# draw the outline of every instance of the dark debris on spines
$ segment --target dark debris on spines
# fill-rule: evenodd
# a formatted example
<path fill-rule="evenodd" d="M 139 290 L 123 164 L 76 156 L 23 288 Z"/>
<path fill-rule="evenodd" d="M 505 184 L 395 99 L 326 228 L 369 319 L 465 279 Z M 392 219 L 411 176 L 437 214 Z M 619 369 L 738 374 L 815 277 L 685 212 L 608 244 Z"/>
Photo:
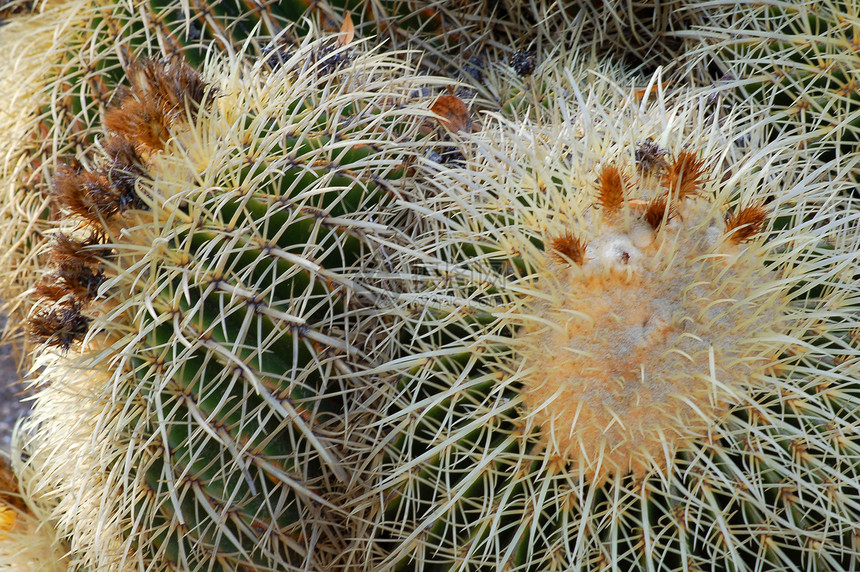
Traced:
<path fill-rule="evenodd" d="M 317 64 L 320 72 L 327 75 L 344 68 L 350 65 L 352 61 L 352 56 L 349 50 L 340 45 L 336 41 L 330 44 L 313 51 L 311 55 L 311 62 Z"/>
<path fill-rule="evenodd" d="M 480 84 L 484 84 L 484 70 L 485 68 L 483 56 L 471 56 L 466 62 L 463 68 L 464 73 Z"/>
<path fill-rule="evenodd" d="M 519 49 L 511 56 L 510 63 L 517 75 L 524 78 L 533 74 L 536 68 L 536 57 L 534 53 L 528 50 Z"/>
<path fill-rule="evenodd" d="M 33 341 L 41 343 L 47 343 L 66 351 L 75 343 L 81 340 L 86 334 L 92 319 L 81 312 L 81 305 L 77 301 L 66 299 L 47 308 L 40 310 L 28 320 L 27 329 L 28 337 Z"/>
<path fill-rule="evenodd" d="M 271 71 L 275 71 L 281 68 L 295 53 L 294 46 L 282 41 L 269 44 L 261 49 L 261 57 L 263 62 Z"/>
<path fill-rule="evenodd" d="M 463 167 L 465 164 L 466 160 L 465 156 L 460 148 L 456 146 L 444 146 L 431 151 L 427 154 L 427 158 L 436 163 Z"/>
<path fill-rule="evenodd" d="M 635 163 L 640 170 L 645 172 L 662 171 L 668 164 L 667 157 L 671 154 L 666 150 L 655 143 L 651 137 L 636 143 L 635 158 Z"/>

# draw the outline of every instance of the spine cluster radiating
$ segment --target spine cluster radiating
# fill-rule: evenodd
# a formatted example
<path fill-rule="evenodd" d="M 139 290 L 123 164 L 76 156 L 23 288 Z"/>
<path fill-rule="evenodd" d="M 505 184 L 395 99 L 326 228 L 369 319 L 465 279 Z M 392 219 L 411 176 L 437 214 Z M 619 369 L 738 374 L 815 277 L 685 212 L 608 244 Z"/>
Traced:
<path fill-rule="evenodd" d="M 0 289 L 13 316 L 6 334 L 25 341 L 31 410 L 15 429 L 8 471 L 0 462 L 0 567 L 19 570 L 443 572 L 459 571 L 818 572 L 859 569 L 860 367 L 856 118 L 857 0 L 742 3 L 677 0 L 403 2 L 396 0 L 128 2 L 14 0 L 0 8 L 0 224 Z"/>

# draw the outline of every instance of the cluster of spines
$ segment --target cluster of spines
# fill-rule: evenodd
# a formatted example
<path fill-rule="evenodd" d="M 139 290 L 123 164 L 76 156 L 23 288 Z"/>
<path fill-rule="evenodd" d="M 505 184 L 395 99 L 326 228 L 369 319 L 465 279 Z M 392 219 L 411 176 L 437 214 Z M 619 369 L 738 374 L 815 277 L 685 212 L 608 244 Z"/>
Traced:
<path fill-rule="evenodd" d="M 33 291 L 42 305 L 27 321 L 28 334 L 33 341 L 50 344 L 66 350 L 85 336 L 92 321 L 85 313 L 105 279 L 104 263 L 110 253 L 106 247 L 100 247 L 109 233 L 109 222 L 128 210 L 144 210 L 148 207 L 137 191 L 137 182 L 147 176 L 146 159 L 153 153 L 162 151 L 172 129 L 211 100 L 211 92 L 197 72 L 180 60 L 149 60 L 131 65 L 128 74 L 130 86 L 119 89 L 116 104 L 105 114 L 104 123 L 110 134 L 102 146 L 106 157 L 99 161 L 102 167 L 90 170 L 80 165 L 62 165 L 53 177 L 52 194 L 61 211 L 84 221 L 77 233 L 88 233 L 83 240 L 64 233 L 57 233 L 49 255 L 52 271 L 43 277 Z"/>
<path fill-rule="evenodd" d="M 597 200 L 606 216 L 611 216 L 621 210 L 625 203 L 640 212 L 642 220 L 656 231 L 667 221 L 676 215 L 678 206 L 686 199 L 698 196 L 707 176 L 706 160 L 697 156 L 695 152 L 684 150 L 671 160 L 664 159 L 669 153 L 647 139 L 638 148 L 636 154 L 636 164 L 644 174 L 660 176 L 663 192 L 645 201 L 627 199 L 626 195 L 630 184 L 629 180 L 614 163 L 603 166 L 599 172 L 597 186 Z M 726 226 L 725 233 L 728 241 L 734 244 L 740 244 L 751 239 L 763 230 L 768 211 L 762 202 L 740 208 L 726 216 L 725 222 Z M 587 242 L 569 232 L 549 240 L 549 255 L 558 263 L 582 265 L 585 261 Z"/>

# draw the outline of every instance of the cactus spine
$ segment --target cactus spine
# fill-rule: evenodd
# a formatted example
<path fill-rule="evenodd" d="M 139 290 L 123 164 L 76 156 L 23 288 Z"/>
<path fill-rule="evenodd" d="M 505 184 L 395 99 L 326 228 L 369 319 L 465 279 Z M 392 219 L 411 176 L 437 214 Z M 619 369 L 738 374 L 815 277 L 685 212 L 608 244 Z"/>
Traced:
<path fill-rule="evenodd" d="M 818 181 L 824 168 L 787 147 L 801 139 L 767 143 L 763 118 L 722 115 L 699 93 L 663 91 L 658 77 L 641 92 L 601 67 L 599 81 L 563 60 L 542 62 L 530 84 L 509 76 L 516 119 L 490 118 L 479 135 L 451 134 L 446 159 L 433 152 L 420 161 L 423 109 L 410 98 L 429 82 L 393 60 L 318 42 L 279 51 L 255 65 L 232 53 L 203 64 L 203 80 L 175 59 L 166 63 L 137 58 L 151 49 L 141 19 L 102 6 L 117 56 L 97 60 L 98 73 L 76 55 L 73 75 L 58 74 L 49 129 L 61 145 L 42 148 L 53 165 L 40 170 L 69 220 L 58 225 L 30 330 L 42 340 L 36 411 L 17 438 L 35 476 L 27 481 L 49 503 L 75 569 L 491 569 L 700 569 L 719 562 L 734 570 L 851 568 L 856 559 L 857 397 L 849 385 L 857 378 L 855 253 L 857 212 L 835 184 Z M 194 51 L 172 39 L 208 34 L 229 52 L 237 47 L 230 11 L 194 22 L 174 9 L 145 7 L 161 26 L 159 52 Z M 392 189 L 406 162 L 429 180 Z M 76 43 L 105 52 L 91 21 Z M 112 81 L 130 84 L 106 107 Z M 57 169 L 58 148 L 77 161 Z M 256 22 L 250 11 L 234 21 Z"/>
<path fill-rule="evenodd" d="M 425 213 L 426 223 L 398 250 L 400 267 L 423 269 L 401 298 L 414 361 L 403 366 L 380 423 L 389 430 L 374 489 L 354 501 L 357 507 L 375 506 L 379 517 L 354 536 L 373 570 L 697 570 L 701 569 L 768 570 L 850 569 L 856 563 L 858 448 L 852 432 L 858 421 L 857 285 L 852 261 L 858 248 L 857 213 L 840 194 L 840 184 L 820 179 L 827 170 L 791 148 L 796 141 L 766 142 L 767 115 L 749 108 L 728 116 L 702 92 L 664 92 L 656 76 L 648 87 L 620 82 L 612 70 L 579 69 L 564 60 L 545 65 L 535 83 L 547 89 L 532 118 L 514 121 L 496 117 L 464 142 L 464 167 L 424 165 L 432 174 L 410 207 Z"/>
<path fill-rule="evenodd" d="M 56 516 L 74 567 L 89 569 L 325 569 L 341 555 L 344 538 L 337 500 L 358 478 L 350 474 L 352 448 L 367 447 L 358 414 L 347 407 L 365 391 L 362 371 L 386 361 L 384 345 L 372 340 L 386 329 L 373 309 L 377 302 L 364 277 L 383 271 L 386 254 L 377 244 L 388 232 L 386 211 L 429 114 L 426 103 L 411 99 L 434 80 L 409 73 L 404 62 L 328 41 L 308 41 L 273 69 L 265 60 L 251 66 L 241 54 L 212 59 L 201 77 L 180 62 L 139 62 L 128 67 L 129 86 L 105 117 L 106 132 L 94 151 L 53 175 L 53 189 L 66 217 L 53 246 L 53 268 L 35 289 L 42 302 L 31 315 L 31 332 L 44 340 L 35 409 L 17 438 L 21 451 L 44 466 L 40 493 L 56 502 Z"/>
<path fill-rule="evenodd" d="M 839 158 L 835 175 L 842 178 L 845 173 L 857 181 L 857 147 L 860 136 L 860 86 L 856 71 L 860 65 L 860 2 L 828 0 L 823 2 L 790 2 L 732 3 L 714 6 L 708 25 L 702 32 L 706 44 L 700 50 L 712 56 L 727 74 L 722 86 L 737 99 L 752 97 L 770 109 L 781 120 L 775 124 L 775 138 L 782 133 L 798 132 L 807 136 L 806 146 L 822 151 L 827 159 Z"/>

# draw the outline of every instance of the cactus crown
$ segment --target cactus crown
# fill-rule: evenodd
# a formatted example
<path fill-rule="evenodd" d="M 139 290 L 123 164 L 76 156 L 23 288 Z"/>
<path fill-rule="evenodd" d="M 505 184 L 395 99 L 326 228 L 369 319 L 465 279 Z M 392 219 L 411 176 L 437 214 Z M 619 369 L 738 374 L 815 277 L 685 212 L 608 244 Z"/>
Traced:
<path fill-rule="evenodd" d="M 763 355 L 754 340 L 770 328 L 783 326 L 784 304 L 775 293 L 759 290 L 761 284 L 773 280 L 760 249 L 746 243 L 760 231 L 767 211 L 756 204 L 739 208 L 727 220 L 711 200 L 700 197 L 705 163 L 690 151 L 679 151 L 662 173 L 642 172 L 638 181 L 627 183 L 613 164 L 603 166 L 598 184 L 598 207 L 583 211 L 581 221 L 566 230 L 565 240 L 548 241 L 549 260 L 537 286 L 541 293 L 521 311 L 540 319 L 525 326 L 518 336 L 523 361 L 534 368 L 534 373 L 523 377 L 523 403 L 538 424 L 549 448 L 598 483 L 613 474 L 644 476 L 656 465 L 666 466 L 691 438 L 701 438 L 762 375 L 769 360 L 779 354 L 778 347 Z"/>

